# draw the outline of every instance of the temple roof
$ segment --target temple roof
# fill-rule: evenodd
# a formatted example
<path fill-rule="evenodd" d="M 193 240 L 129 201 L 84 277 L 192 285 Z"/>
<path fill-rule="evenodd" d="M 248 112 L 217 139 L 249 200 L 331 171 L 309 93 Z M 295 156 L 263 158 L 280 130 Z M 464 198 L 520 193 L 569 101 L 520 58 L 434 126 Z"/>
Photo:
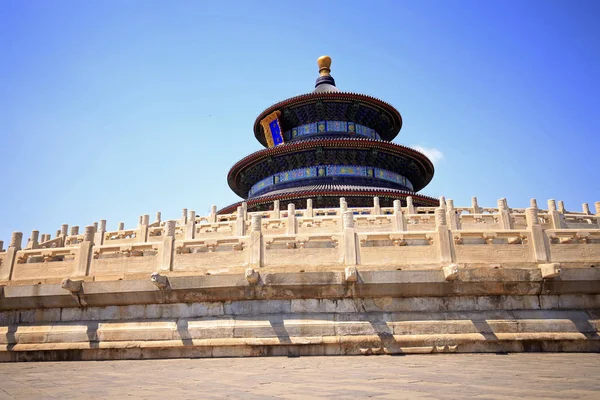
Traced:
<path fill-rule="evenodd" d="M 381 140 L 354 137 L 330 138 L 315 138 L 292 142 L 282 145 L 258 151 L 247 156 L 235 164 L 228 173 L 228 183 L 234 192 L 244 198 L 251 186 L 259 180 L 274 173 L 310 165 L 323 165 L 339 163 L 343 165 L 361 165 L 384 168 L 401 174 L 409 179 L 414 186 L 415 191 L 420 190 L 430 182 L 434 174 L 434 167 L 430 160 L 422 153 L 411 148 Z"/>

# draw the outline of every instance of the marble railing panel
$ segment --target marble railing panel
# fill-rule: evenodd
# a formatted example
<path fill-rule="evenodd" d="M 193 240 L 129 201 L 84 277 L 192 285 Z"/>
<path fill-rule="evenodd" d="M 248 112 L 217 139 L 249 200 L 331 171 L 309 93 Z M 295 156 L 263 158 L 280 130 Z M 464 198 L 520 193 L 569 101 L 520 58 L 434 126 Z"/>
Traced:
<path fill-rule="evenodd" d="M 62 278 L 74 275 L 76 267 L 75 258 L 79 250 L 78 248 L 57 248 L 53 249 L 21 250 L 17 252 L 17 260 L 13 270 L 13 280 L 28 279 Z"/>

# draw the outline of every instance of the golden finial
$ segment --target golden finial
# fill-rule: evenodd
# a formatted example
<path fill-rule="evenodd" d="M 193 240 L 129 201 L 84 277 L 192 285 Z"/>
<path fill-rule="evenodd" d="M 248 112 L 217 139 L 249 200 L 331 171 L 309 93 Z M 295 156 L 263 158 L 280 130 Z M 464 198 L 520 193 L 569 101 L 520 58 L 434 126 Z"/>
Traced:
<path fill-rule="evenodd" d="M 321 76 L 329 76 L 331 71 L 330 69 L 331 63 L 332 61 L 330 57 L 325 55 L 318 58 L 317 63 L 319 67 L 319 72 Z"/>

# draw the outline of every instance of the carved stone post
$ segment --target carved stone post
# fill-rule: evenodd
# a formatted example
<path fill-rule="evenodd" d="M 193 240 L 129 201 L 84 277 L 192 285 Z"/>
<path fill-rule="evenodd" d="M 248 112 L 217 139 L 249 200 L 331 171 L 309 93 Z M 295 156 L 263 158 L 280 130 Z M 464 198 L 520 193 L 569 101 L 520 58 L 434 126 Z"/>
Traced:
<path fill-rule="evenodd" d="M 313 200 L 311 199 L 307 199 L 307 201 L 306 212 L 305 217 L 311 218 L 314 216 L 313 211 Z"/>
<path fill-rule="evenodd" d="M 39 231 L 35 230 L 33 230 L 26 246 L 26 249 L 37 249 L 39 246 Z"/>
<path fill-rule="evenodd" d="M 563 201 L 561 200 L 562 201 L 558 201 L 558 211 L 563 214 L 566 214 L 566 211 L 565 206 Z"/>
<path fill-rule="evenodd" d="M 248 209 L 247 202 L 242 202 L 242 204 L 241 205 L 244 212 L 244 220 L 248 220 Z M 216 207 L 215 210 L 216 212 Z"/>
<path fill-rule="evenodd" d="M 246 227 L 246 223 L 244 219 L 244 211 L 242 207 L 238 205 L 236 212 L 237 212 L 236 223 L 236 235 L 239 236 L 245 236 Z"/>
<path fill-rule="evenodd" d="M 479 214 L 481 213 L 481 209 L 478 205 L 478 202 L 477 197 L 472 197 L 471 200 L 471 214 Z"/>
<path fill-rule="evenodd" d="M 13 232 L 9 246 L 6 252 L 5 261 L 0 267 L 0 280 L 9 280 L 12 278 L 14 266 L 16 262 L 17 254 L 18 251 L 21 250 L 23 233 L 19 232 Z"/>
<path fill-rule="evenodd" d="M 273 208 L 272 217 L 274 219 L 279 219 L 280 217 L 280 202 L 279 200 L 275 200 L 273 204 Z"/>
<path fill-rule="evenodd" d="M 348 211 L 348 206 L 346 201 L 344 197 L 341 197 L 339 201 L 340 201 L 340 215 L 341 215 L 347 211 Z"/>
<path fill-rule="evenodd" d="M 249 268 L 260 268 L 263 263 L 263 245 L 261 229 L 262 227 L 262 215 L 258 214 L 253 214 L 251 218 L 251 229 L 249 237 Z"/>
<path fill-rule="evenodd" d="M 394 200 L 393 204 L 394 210 L 393 225 L 393 229 L 396 231 L 405 231 L 406 229 L 406 223 L 404 215 L 402 209 L 400 200 Z"/>
<path fill-rule="evenodd" d="M 555 229 L 565 229 L 564 215 L 557 210 L 556 207 L 556 201 L 552 199 L 551 199 L 549 200 L 548 201 L 548 213 L 549 213 L 552 224 L 552 228 Z"/>
<path fill-rule="evenodd" d="M 180 224 L 181 226 L 185 226 L 187 225 L 188 217 L 188 210 L 187 208 L 183 208 L 182 211 L 182 215 L 180 219 Z"/>
<path fill-rule="evenodd" d="M 413 200 L 412 196 L 408 196 L 406 199 L 407 207 L 407 214 L 415 214 L 415 209 L 413 204 Z"/>
<path fill-rule="evenodd" d="M 295 204 L 293 203 L 289 203 L 288 205 L 287 230 L 286 234 L 296 234 L 297 232 L 297 225 Z"/>
<path fill-rule="evenodd" d="M 582 210 L 583 214 L 587 215 L 591 215 L 590 209 L 588 203 L 583 203 L 582 206 Z"/>
<path fill-rule="evenodd" d="M 381 211 L 380 202 L 378 197 L 374 197 L 373 200 L 373 206 L 372 215 L 381 215 Z"/>
<path fill-rule="evenodd" d="M 439 199 L 439 207 L 446 209 L 446 201 L 445 196 L 440 196 Z"/>
<path fill-rule="evenodd" d="M 13 232 L 10 243 L 9 248 L 15 248 L 19 250 L 21 249 L 22 244 L 22 240 L 23 234 L 20 232 Z"/>
<path fill-rule="evenodd" d="M 150 215 L 146 214 L 141 216 L 139 230 L 139 236 L 137 239 L 138 242 L 145 242 L 148 240 L 149 220 L 149 216 Z"/>
<path fill-rule="evenodd" d="M 510 217 L 509 210 L 506 198 L 502 198 L 497 201 L 498 209 L 498 213 L 500 224 L 502 229 L 512 229 L 513 224 L 512 223 L 512 218 Z"/>
<path fill-rule="evenodd" d="M 66 237 L 68 232 L 68 224 L 62 224 L 61 227 L 61 236 Z"/>
<path fill-rule="evenodd" d="M 600 201 L 594 203 L 595 209 L 595 214 L 596 216 L 600 216 Z"/>
<path fill-rule="evenodd" d="M 56 235 L 55 237 L 57 238 L 61 236 L 61 231 L 60 229 L 56 231 Z"/>
<path fill-rule="evenodd" d="M 354 216 L 352 211 L 345 211 L 342 216 L 343 226 L 343 236 L 344 256 L 344 260 L 346 267 L 350 266 L 351 267 L 355 266 L 360 263 L 360 257 L 358 253 L 359 249 L 359 245 L 357 242 L 357 237 L 354 226 Z"/>
<path fill-rule="evenodd" d="M 211 207 L 211 211 L 208 219 L 210 223 L 216 223 L 217 221 L 217 207 L 216 205 L 212 205 Z"/>
<path fill-rule="evenodd" d="M 446 209 L 447 219 L 450 229 L 455 230 L 461 229 L 460 228 L 460 224 L 459 215 L 458 215 L 454 206 L 454 202 L 451 198 L 446 201 Z"/>
<path fill-rule="evenodd" d="M 76 276 L 86 276 L 89 274 L 93 251 L 95 231 L 94 226 L 86 226 L 85 228 L 83 240 L 79 245 L 79 250 L 75 258 Z"/>
<path fill-rule="evenodd" d="M 172 270 L 173 256 L 174 245 L 175 239 L 175 235 L 176 221 L 172 220 L 168 220 L 165 224 L 163 228 L 163 239 L 162 256 L 160 270 L 163 271 L 168 271 Z"/>
<path fill-rule="evenodd" d="M 196 220 L 196 215 L 195 211 L 191 210 L 189 213 L 188 220 L 186 228 L 186 232 L 185 236 L 186 240 L 190 240 L 195 238 Z"/>
<path fill-rule="evenodd" d="M 545 236 L 542 228 L 539 222 L 538 208 L 531 207 L 526 209 L 526 219 L 529 230 L 531 234 L 531 241 L 536 261 L 548 261 L 548 253 L 547 249 Z"/>
<path fill-rule="evenodd" d="M 154 225 L 155 224 L 157 225 L 155 226 L 160 226 L 161 222 L 161 212 L 156 212 L 155 219 Z"/>
<path fill-rule="evenodd" d="M 4 243 L 3 241 L 0 241 L 0 252 L 3 252 L 4 251 L 3 247 Z"/>
<path fill-rule="evenodd" d="M 95 234 L 94 241 L 95 245 L 102 245 L 104 242 L 104 238 L 106 230 L 106 220 L 100 220 L 98 228 Z"/>
<path fill-rule="evenodd" d="M 79 235 L 79 226 L 72 226 L 70 230 L 70 236 L 75 236 Z"/>
<path fill-rule="evenodd" d="M 453 260 L 451 242 L 451 233 L 448 226 L 447 221 L 446 210 L 440 207 L 435 209 L 435 215 L 437 238 L 438 236 L 440 262 L 443 264 L 452 263 Z"/>
<path fill-rule="evenodd" d="M 119 222 L 118 225 L 118 229 L 119 231 L 123 231 L 124 229 L 124 222 Z"/>
<path fill-rule="evenodd" d="M 537 200 L 535 198 L 531 198 L 533 199 L 530 199 L 530 208 L 533 208 L 538 209 Z"/>

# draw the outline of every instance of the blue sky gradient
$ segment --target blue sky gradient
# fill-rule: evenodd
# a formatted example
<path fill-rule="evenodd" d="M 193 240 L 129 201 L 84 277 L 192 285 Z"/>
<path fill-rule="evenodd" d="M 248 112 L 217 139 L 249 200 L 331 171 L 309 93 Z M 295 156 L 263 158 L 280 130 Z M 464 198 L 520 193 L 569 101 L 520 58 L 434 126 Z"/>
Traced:
<path fill-rule="evenodd" d="M 340 90 L 370 94 L 395 106 L 403 116 L 404 127 L 395 142 L 437 149 L 442 156 L 436 163 L 436 176 L 421 193 L 454 199 L 457 205 L 469 205 L 471 196 L 478 196 L 481 206 L 494 206 L 498 198 L 507 197 L 510 206 L 523 207 L 535 196 L 542 207 L 549 198 L 565 201 L 567 208 L 580 210 L 582 202 L 600 201 L 600 136 L 600 1 L 535 0 L 517 1 L 251 1 L 1 1 L 0 6 L 0 240 L 8 241 L 12 231 L 54 233 L 62 223 L 84 226 L 105 218 L 112 230 L 120 220 L 133 227 L 139 215 L 162 211 L 164 219 L 178 217 L 183 206 L 206 215 L 212 203 L 222 207 L 239 200 L 226 184 L 227 170 L 242 157 L 261 148 L 251 132 L 254 119 L 263 109 L 285 98 L 312 91 L 317 74 L 316 58 L 326 53 L 333 58 L 332 73 Z"/>

